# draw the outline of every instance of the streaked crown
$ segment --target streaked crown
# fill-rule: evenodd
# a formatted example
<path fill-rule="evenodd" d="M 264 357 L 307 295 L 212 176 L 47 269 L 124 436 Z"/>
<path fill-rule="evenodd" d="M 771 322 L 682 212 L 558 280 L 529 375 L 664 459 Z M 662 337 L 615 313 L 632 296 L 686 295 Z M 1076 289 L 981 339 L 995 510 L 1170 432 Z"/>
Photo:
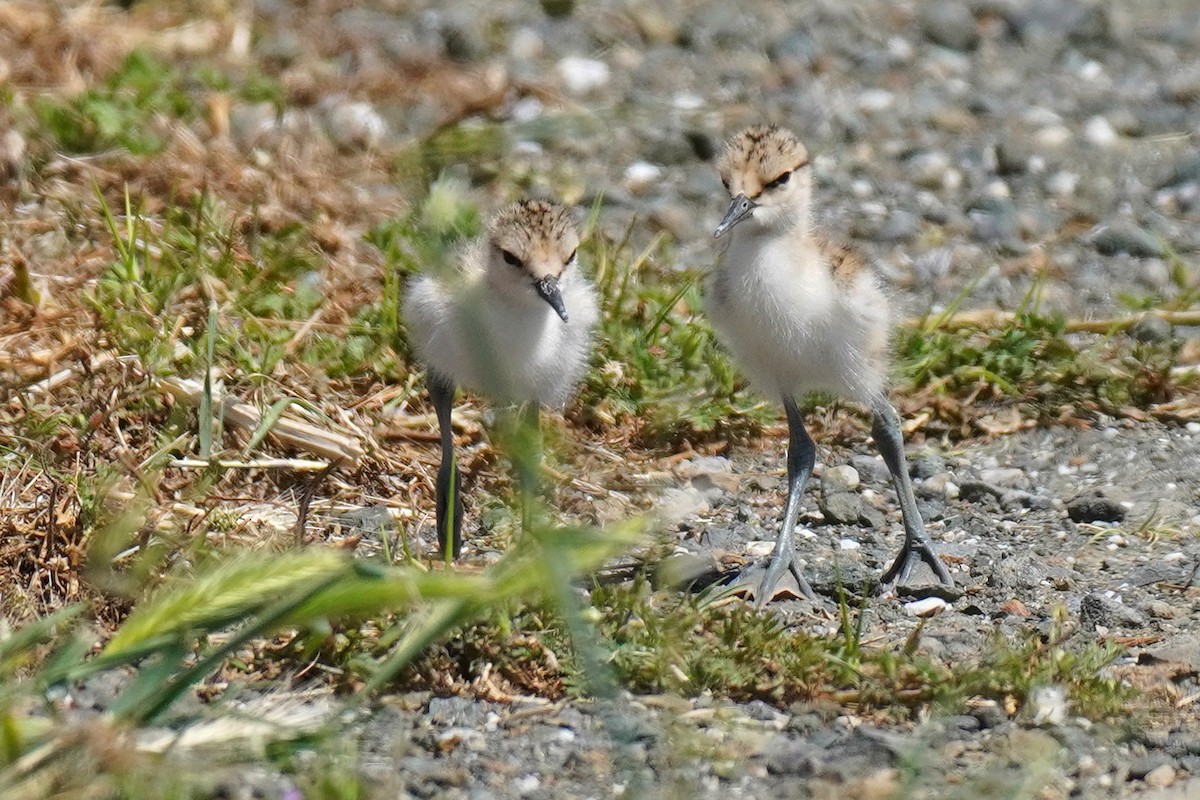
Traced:
<path fill-rule="evenodd" d="M 730 138 L 717 162 L 717 169 L 730 196 L 744 195 L 751 200 L 756 200 L 765 193 L 788 183 L 793 172 L 809 164 L 808 152 L 797 136 L 787 129 L 776 126 L 757 125 L 745 129 Z"/>
<path fill-rule="evenodd" d="M 572 211 L 564 206 L 541 200 L 523 199 L 497 212 L 489 223 L 487 237 L 489 242 L 510 266 L 526 270 L 533 278 L 558 277 L 574 258 L 579 242 L 579 236 Z"/>

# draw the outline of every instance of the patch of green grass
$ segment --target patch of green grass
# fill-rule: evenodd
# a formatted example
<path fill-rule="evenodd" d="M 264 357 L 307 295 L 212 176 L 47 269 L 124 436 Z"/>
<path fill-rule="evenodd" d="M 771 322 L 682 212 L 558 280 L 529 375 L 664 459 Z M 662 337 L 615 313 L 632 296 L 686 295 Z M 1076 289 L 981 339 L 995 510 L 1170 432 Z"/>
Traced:
<path fill-rule="evenodd" d="M 1026 402 L 1035 413 L 1052 419 L 1063 404 L 1078 405 L 1116 414 L 1125 406 L 1143 407 L 1170 399 L 1176 387 L 1171 372 L 1177 361 L 1180 341 L 1140 342 L 1122 335 L 1099 341 L 1067 333 L 1065 316 L 1026 306 L 1010 322 L 998 328 L 946 330 L 933 324 L 902 329 L 897 334 L 898 370 L 911 392 L 923 390 L 954 397 L 973 395 L 984 387 L 994 399 L 1010 398 Z"/>
<path fill-rule="evenodd" d="M 253 220 L 241 220 L 210 197 L 200 196 L 172 205 L 160 221 L 145 217 L 131 199 L 120 217 L 104 209 L 119 256 L 87 298 L 114 347 L 120 352 L 137 354 L 153 374 L 171 374 L 203 364 L 209 325 L 207 299 L 217 303 L 216 363 L 232 383 L 268 381 L 286 361 L 317 368 L 334 377 L 375 372 L 394 374 L 396 362 L 391 349 L 398 323 L 385 313 L 386 300 L 360 308 L 347 332 L 312 330 L 297 347 L 292 343 L 297 331 L 328 301 L 323 254 L 305 225 L 295 223 L 267 232 Z"/>
<path fill-rule="evenodd" d="M 409 214 L 377 225 L 368 232 L 366 240 L 382 252 L 388 266 L 380 301 L 361 311 L 360 317 L 364 325 L 375 330 L 401 354 L 407 358 L 411 356 L 403 322 L 400 315 L 404 284 L 413 276 L 422 272 L 443 272 L 453 268 L 458 249 L 483 230 L 483 221 L 479 209 L 469 198 L 465 184 L 456 179 L 444 176 L 431 184 L 425 197 Z"/>
<path fill-rule="evenodd" d="M 844 607 L 844 625 L 835 636 L 815 636 L 786 625 L 778 615 L 759 613 L 744 603 L 721 601 L 720 597 L 652 590 L 646 581 L 593 587 L 586 615 L 596 631 L 591 645 L 600 649 L 617 685 L 635 693 L 670 693 L 691 697 L 706 693 L 738 702 L 761 700 L 779 707 L 818 699 L 861 712 L 904 718 L 929 705 L 948 713 L 962 713 L 968 700 L 987 699 L 1021 710 L 1037 687 L 1058 686 L 1066 692 L 1075 713 L 1094 718 L 1112 718 L 1122 714 L 1133 693 L 1107 672 L 1121 651 L 1118 647 L 1067 639 L 1059 626 L 1048 639 L 1032 632 L 1010 639 L 996 633 L 982 643 L 978 660 L 942 664 L 917 653 L 921 628 L 916 629 L 905 646 L 892 651 L 862 644 L 862 622 L 869 609 Z M 396 687 L 465 692 L 486 668 L 510 691 L 556 698 L 587 693 L 587 676 L 576 655 L 576 642 L 555 605 L 520 601 L 494 607 L 454 638 L 436 643 L 397 676 Z M 321 645 L 322 661 L 355 672 L 357 663 L 369 664 L 389 642 L 376 634 L 387 622 L 374 622 L 342 629 Z M 292 644 L 299 663 L 315 656 L 298 641 Z"/>
<path fill-rule="evenodd" d="M 901 711 L 932 703 L 948 711 L 961 710 L 968 699 L 1013 700 L 1020 708 L 1038 686 L 1062 686 L 1078 713 L 1097 718 L 1119 715 L 1132 694 L 1106 671 L 1121 652 L 1116 646 L 1064 640 L 1058 627 L 1047 641 L 1032 633 L 1012 642 L 997 634 L 987 642 L 977 663 L 937 664 L 915 652 L 919 629 L 898 652 L 863 646 L 859 640 L 864 607 L 852 612 L 847 607 L 842 631 L 833 637 L 817 637 L 786 627 L 776 615 L 758 613 L 743 603 L 718 604 L 699 596 L 656 593 L 643 584 L 596 588 L 593 594 L 598 630 L 612 646 L 611 660 L 623 685 L 635 692 L 673 692 L 693 696 L 707 691 L 736 700 L 760 699 L 782 707 L 797 701 L 826 698 L 864 710 Z"/>
<path fill-rule="evenodd" d="M 205 94 L 236 88 L 238 96 L 248 100 L 265 100 L 280 104 L 284 93 L 276 80 L 257 73 L 236 78 L 209 65 L 189 69 L 165 63 L 146 51 L 134 50 L 102 84 L 90 87 L 80 94 L 67 98 L 45 96 L 35 99 L 32 107 L 41 129 L 63 150 L 74 153 L 91 153 L 120 147 L 135 155 L 152 155 L 161 151 L 168 143 L 168 135 L 157 119 L 194 120 L 203 113 Z"/>
<path fill-rule="evenodd" d="M 632 256 L 628 238 L 615 242 L 601 234 L 595 224 L 598 209 L 594 214 L 582 249 L 594 274 L 602 305 L 599 351 L 581 394 L 580 404 L 596 424 L 631 423 L 638 427 L 638 440 L 647 445 L 672 445 L 682 442 L 752 434 L 778 415 L 776 409 L 752 395 L 702 313 L 700 273 L 671 269 L 674 258 L 664 237 L 655 238 L 641 253 Z"/>
<path fill-rule="evenodd" d="M 453 170 L 465 173 L 473 185 L 495 181 L 505 173 L 504 156 L 509 150 L 508 134 L 501 124 L 478 118 L 472 118 L 455 124 L 443 127 L 399 152 L 395 158 L 394 172 L 397 178 L 418 191 L 436 180 L 444 173 Z"/>

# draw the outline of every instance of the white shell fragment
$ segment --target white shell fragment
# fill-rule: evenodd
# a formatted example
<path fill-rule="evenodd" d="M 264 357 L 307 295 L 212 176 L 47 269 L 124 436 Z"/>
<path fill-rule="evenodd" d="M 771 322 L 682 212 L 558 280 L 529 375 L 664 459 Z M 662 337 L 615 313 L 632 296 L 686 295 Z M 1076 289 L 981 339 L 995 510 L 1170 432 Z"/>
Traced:
<path fill-rule="evenodd" d="M 943 598 L 936 597 L 930 597 L 907 603 L 903 607 L 906 615 L 924 618 L 928 618 L 937 615 L 950 606 Z"/>

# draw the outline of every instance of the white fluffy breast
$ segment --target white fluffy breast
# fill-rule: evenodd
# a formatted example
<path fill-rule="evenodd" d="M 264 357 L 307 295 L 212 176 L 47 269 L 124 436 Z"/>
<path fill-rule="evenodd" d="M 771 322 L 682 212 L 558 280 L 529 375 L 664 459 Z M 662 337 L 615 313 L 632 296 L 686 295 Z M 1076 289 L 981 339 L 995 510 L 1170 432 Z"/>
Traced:
<path fill-rule="evenodd" d="M 547 303 L 530 291 L 529 297 L 515 301 L 490 291 L 484 281 L 472 281 L 451 290 L 432 277 L 422 276 L 411 283 L 404 302 L 404 312 L 416 351 L 430 368 L 452 379 L 457 384 L 480 392 L 497 401 L 507 403 L 532 401 L 551 407 L 562 407 L 584 374 L 590 353 L 593 329 L 599 318 L 598 306 L 592 286 L 581 276 L 568 273 L 560 287 L 570 320 L 564 323 Z"/>
<path fill-rule="evenodd" d="M 811 243 L 782 237 L 735 237 L 709 284 L 709 313 L 720 336 L 752 381 L 772 397 L 795 396 L 816 390 L 826 391 L 864 402 L 883 390 L 888 320 L 887 304 L 872 274 L 863 271 L 848 287 L 836 282 L 818 250 Z"/>

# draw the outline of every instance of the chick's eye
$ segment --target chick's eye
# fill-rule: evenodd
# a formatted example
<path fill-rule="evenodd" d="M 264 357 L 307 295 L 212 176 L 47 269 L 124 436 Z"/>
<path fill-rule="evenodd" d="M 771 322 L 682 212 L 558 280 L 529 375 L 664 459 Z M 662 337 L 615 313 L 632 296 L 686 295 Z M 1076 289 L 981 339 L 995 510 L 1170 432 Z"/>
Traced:
<path fill-rule="evenodd" d="M 766 184 L 765 189 L 769 190 L 777 188 L 786 184 L 790 179 L 793 172 L 789 171 L 783 173 L 771 181 Z"/>
<path fill-rule="evenodd" d="M 565 261 L 566 264 L 572 264 L 576 259 L 578 251 L 578 247 L 572 251 Z"/>
<path fill-rule="evenodd" d="M 502 256 L 505 262 L 514 267 L 523 267 L 523 261 L 511 252 L 506 250 L 501 250 Z"/>

